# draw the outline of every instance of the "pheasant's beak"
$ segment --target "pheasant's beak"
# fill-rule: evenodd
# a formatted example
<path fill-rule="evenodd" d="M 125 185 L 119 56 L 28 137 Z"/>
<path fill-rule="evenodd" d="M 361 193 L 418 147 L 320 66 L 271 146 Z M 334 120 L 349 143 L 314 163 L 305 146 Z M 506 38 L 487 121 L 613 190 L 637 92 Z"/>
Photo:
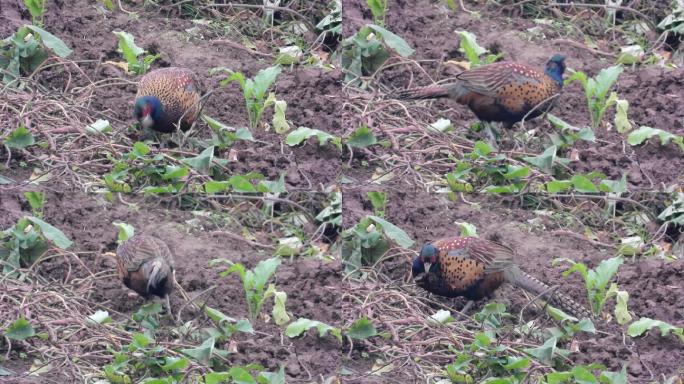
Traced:
<path fill-rule="evenodd" d="M 106 252 L 102 254 L 103 256 L 112 257 L 116 257 L 116 254 L 113 252 Z"/>
<path fill-rule="evenodd" d="M 148 129 L 152 127 L 154 123 L 154 122 L 150 115 L 148 114 L 144 116 L 144 117 L 141 121 L 141 126 L 142 124 L 143 128 Z"/>

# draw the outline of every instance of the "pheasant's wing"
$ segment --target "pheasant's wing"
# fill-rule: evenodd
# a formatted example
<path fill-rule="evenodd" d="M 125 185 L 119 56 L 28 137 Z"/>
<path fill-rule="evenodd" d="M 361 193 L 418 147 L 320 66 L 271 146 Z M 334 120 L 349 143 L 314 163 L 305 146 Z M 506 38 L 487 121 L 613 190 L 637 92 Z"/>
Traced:
<path fill-rule="evenodd" d="M 504 90 L 506 86 L 513 86 L 527 83 L 540 84 L 543 80 L 543 74 L 532 68 L 521 64 L 506 62 L 501 62 L 483 66 L 460 73 L 457 77 L 461 81 L 463 86 L 471 91 L 485 96 L 496 97 Z"/>
<path fill-rule="evenodd" d="M 161 257 L 173 267 L 173 257 L 169 249 L 164 242 L 154 237 L 141 235 L 137 235 L 120 244 L 117 249 L 117 255 L 126 270 L 131 271 L 137 271 L 143 263 L 156 258 Z"/>
<path fill-rule="evenodd" d="M 495 242 L 477 238 L 470 242 L 468 246 L 469 253 L 474 259 L 486 261 L 484 273 L 489 274 L 501 272 L 513 266 L 514 264 L 515 253 L 511 248 Z"/>

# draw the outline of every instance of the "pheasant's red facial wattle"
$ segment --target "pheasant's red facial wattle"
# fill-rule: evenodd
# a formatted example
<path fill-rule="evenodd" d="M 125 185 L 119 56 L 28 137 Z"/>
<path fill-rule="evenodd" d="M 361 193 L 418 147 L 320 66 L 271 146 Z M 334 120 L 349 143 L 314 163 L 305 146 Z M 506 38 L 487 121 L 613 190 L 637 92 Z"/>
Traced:
<path fill-rule="evenodd" d="M 149 104 L 147 104 L 143 106 L 142 111 L 142 116 L 141 123 L 144 128 L 150 128 L 154 125 L 154 121 L 151 115 L 152 115 L 152 106 Z"/>

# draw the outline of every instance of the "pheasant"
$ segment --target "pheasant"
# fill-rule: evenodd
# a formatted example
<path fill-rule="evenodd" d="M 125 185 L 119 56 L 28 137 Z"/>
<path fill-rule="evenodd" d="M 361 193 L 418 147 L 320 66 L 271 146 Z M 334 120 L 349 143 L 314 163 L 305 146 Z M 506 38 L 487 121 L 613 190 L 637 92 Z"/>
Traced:
<path fill-rule="evenodd" d="M 579 318 L 592 316 L 589 311 L 566 295 L 556 292 L 551 292 L 550 287 L 521 270 L 514 262 L 514 251 L 510 248 L 494 242 L 474 237 L 452 237 L 438 240 L 423 246 L 419 255 L 414 261 L 412 267 L 412 274 L 417 285 L 428 291 L 441 296 L 454 297 L 462 296 L 474 301 L 489 296 L 506 281 L 537 295 L 557 307 Z M 428 273 L 425 270 L 425 263 L 431 263 Z"/>
<path fill-rule="evenodd" d="M 510 128 L 517 122 L 521 121 L 527 114 L 527 119 L 534 118 L 551 109 L 555 103 L 554 95 L 561 92 L 563 84 L 563 74 L 565 70 L 564 56 L 556 54 L 546 64 L 544 72 L 523 64 L 508 62 L 502 62 L 486 65 L 470 70 L 465 71 L 456 76 L 456 82 L 452 83 L 404 90 L 395 94 L 396 99 L 427 99 L 447 97 L 455 99 L 458 103 L 467 105 L 483 123 L 496 122 L 502 122 L 505 128 Z"/>
<path fill-rule="evenodd" d="M 175 281 L 174 261 L 172 253 L 163 241 L 155 237 L 144 235 L 135 235 L 119 245 L 116 250 L 117 266 L 119 277 L 125 285 L 146 299 L 153 295 L 164 298 L 169 316 L 171 313 L 169 295 L 173 288 Z"/>
<path fill-rule="evenodd" d="M 198 88 L 199 82 L 194 73 L 188 69 L 176 67 L 169 67 L 152 71 L 145 75 L 139 83 L 135 103 L 134 114 L 144 129 L 151 129 L 158 132 L 167 133 L 174 132 L 179 121 L 181 130 L 188 130 L 197 118 L 200 111 L 199 103 L 200 95 Z"/>

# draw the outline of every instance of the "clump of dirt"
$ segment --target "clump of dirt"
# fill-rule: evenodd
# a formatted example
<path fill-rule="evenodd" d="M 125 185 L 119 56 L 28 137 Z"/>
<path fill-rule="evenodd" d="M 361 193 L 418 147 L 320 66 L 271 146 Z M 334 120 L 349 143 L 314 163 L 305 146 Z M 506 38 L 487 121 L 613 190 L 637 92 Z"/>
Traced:
<path fill-rule="evenodd" d="M 222 258 L 253 268 L 259 260 L 270 257 L 273 250 L 259 247 L 222 235 L 220 230 L 203 229 L 207 223 L 193 226 L 189 223 L 197 222 L 197 217 L 190 212 L 176 209 L 150 199 L 127 198 L 127 204 L 110 202 L 83 194 L 77 190 L 44 188 L 46 198 L 44 217 L 74 242 L 73 252 L 77 253 L 79 261 L 57 257 L 41 263 L 37 269 L 39 275 L 63 284 L 94 274 L 98 276 L 94 285 L 82 299 L 107 310 L 115 320 L 124 320 L 139 309 L 145 301 L 137 296 L 129 297 L 130 292 L 117 278 L 115 260 L 102 254 L 115 251 L 117 230 L 111 223 L 123 221 L 134 226 L 137 233 L 151 234 L 165 241 L 175 255 L 176 279 L 191 298 L 197 296 L 209 306 L 237 319 L 248 318 L 247 305 L 241 281 L 236 274 L 225 277 L 218 276 L 222 269 L 208 266 L 211 260 Z M 306 383 L 314 377 L 333 375 L 339 362 L 339 342 L 332 337 L 320 338 L 313 333 L 298 339 L 281 338 L 282 328 L 261 317 L 251 323 L 259 336 L 238 334 L 230 341 L 238 351 L 228 356 L 228 364 L 260 364 L 273 372 L 283 364 L 289 381 Z M 336 293 L 341 283 L 338 263 L 309 259 L 296 259 L 291 261 L 283 260 L 272 282 L 288 295 L 286 305 L 292 319 L 303 317 L 334 325 L 340 324 Z M 32 214 L 20 191 L 3 191 L 0 201 L 3 212 L 8 212 L 0 220 L 0 228 L 7 229 L 21 216 Z M 182 321 L 204 321 L 205 316 L 188 306 L 177 291 L 171 294 L 171 304 L 174 311 L 183 308 Z M 284 235 L 280 230 L 270 231 L 268 224 L 257 224 L 252 230 L 258 243 L 269 244 L 276 238 Z M 264 305 L 262 313 L 270 313 L 272 305 L 270 301 Z M 216 347 L 229 349 L 227 344 Z"/>

